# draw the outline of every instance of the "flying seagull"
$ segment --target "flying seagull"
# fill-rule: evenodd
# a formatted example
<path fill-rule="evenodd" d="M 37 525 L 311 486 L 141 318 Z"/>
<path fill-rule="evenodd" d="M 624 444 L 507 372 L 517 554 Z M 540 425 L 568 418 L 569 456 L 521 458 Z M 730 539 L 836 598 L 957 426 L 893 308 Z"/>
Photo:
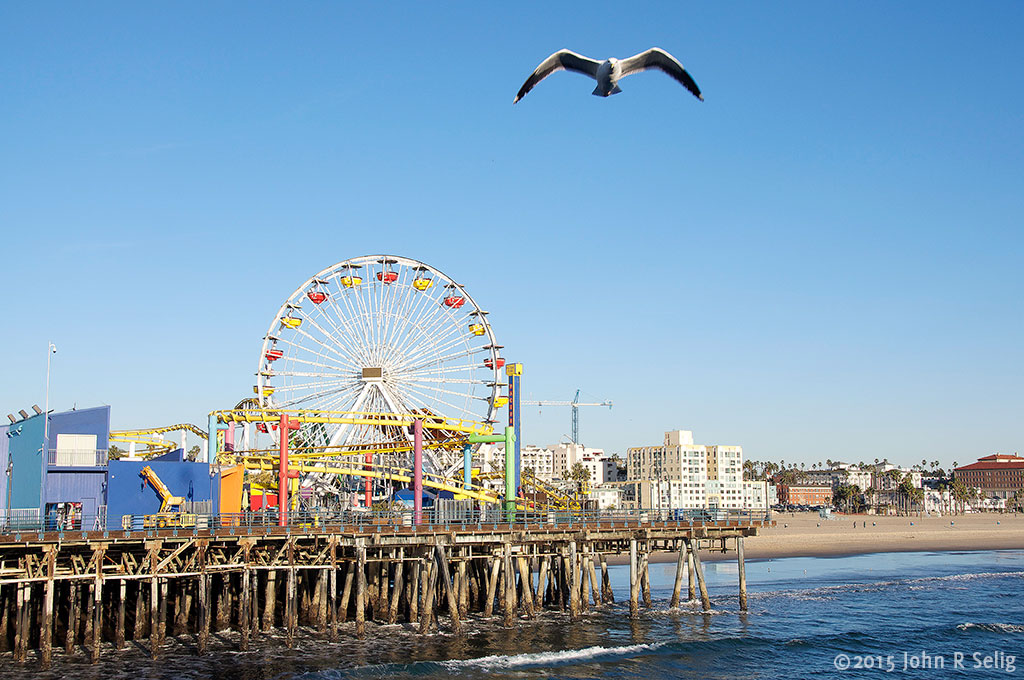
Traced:
<path fill-rule="evenodd" d="M 565 49 L 556 52 L 543 61 L 529 77 L 520 89 L 513 102 L 515 104 L 543 79 L 557 71 L 568 70 L 586 75 L 597 80 L 597 86 L 592 94 L 605 97 L 622 92 L 617 83 L 623 77 L 649 69 L 659 69 L 677 81 L 699 99 L 703 100 L 699 87 L 678 60 L 664 50 L 656 47 L 623 60 L 610 58 L 602 62 L 584 56 Z"/>

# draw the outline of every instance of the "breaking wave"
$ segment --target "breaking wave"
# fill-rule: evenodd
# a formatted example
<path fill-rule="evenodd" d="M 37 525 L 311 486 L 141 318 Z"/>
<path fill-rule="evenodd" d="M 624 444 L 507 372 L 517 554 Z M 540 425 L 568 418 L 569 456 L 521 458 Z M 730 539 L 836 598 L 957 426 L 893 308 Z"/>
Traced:
<path fill-rule="evenodd" d="M 446 661 L 438 664 L 445 668 L 454 669 L 470 666 L 481 668 L 520 668 L 538 666 L 548 666 L 632 656 L 655 650 L 667 643 L 654 643 L 612 647 L 595 646 L 579 649 L 550 652 L 527 653 L 514 655 L 495 655 L 469 659 Z"/>

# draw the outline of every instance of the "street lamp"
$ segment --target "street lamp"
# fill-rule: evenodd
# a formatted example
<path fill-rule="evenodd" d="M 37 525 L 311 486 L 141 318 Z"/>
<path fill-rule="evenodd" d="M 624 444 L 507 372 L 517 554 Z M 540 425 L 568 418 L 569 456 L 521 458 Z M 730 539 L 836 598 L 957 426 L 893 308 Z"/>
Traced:
<path fill-rule="evenodd" d="M 56 346 L 51 341 L 48 345 L 46 380 L 46 386 L 44 406 L 44 446 L 46 450 L 44 452 L 44 457 L 48 457 L 49 444 L 48 439 L 48 399 L 50 376 L 51 356 L 57 352 Z"/>
<path fill-rule="evenodd" d="M 40 505 L 41 519 L 45 521 L 45 494 L 46 472 L 49 456 L 48 426 L 49 414 L 48 401 L 50 374 L 51 357 L 58 350 L 52 342 L 48 342 L 47 362 L 46 385 L 44 407 L 44 435 L 41 459 L 42 468 L 40 478 Z"/>

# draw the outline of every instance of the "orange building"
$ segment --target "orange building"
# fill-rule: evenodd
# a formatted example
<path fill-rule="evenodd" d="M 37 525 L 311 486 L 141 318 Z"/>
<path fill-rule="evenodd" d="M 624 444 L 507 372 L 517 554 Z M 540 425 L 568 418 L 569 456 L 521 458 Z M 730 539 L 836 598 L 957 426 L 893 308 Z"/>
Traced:
<path fill-rule="evenodd" d="M 827 506 L 832 504 L 832 487 L 827 485 L 814 485 L 808 484 L 788 485 L 779 483 L 777 487 L 779 504 L 790 505 Z"/>

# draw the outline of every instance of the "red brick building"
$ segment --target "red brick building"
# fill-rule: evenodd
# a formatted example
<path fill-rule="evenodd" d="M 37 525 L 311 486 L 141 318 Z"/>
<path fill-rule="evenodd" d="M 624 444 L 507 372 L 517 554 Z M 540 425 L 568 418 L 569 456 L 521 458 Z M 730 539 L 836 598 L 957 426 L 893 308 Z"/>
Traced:
<path fill-rule="evenodd" d="M 832 505 L 832 487 L 828 485 L 805 484 L 789 485 L 781 483 L 777 485 L 778 502 L 785 505 L 802 505 L 817 506 L 821 505 L 828 506 Z"/>
<path fill-rule="evenodd" d="M 1024 488 L 1024 457 L 1008 454 L 994 454 L 980 458 L 977 462 L 956 468 L 953 472 L 954 479 L 961 481 L 967 486 L 979 489 L 987 497 L 1009 498 L 1019 489 Z"/>

